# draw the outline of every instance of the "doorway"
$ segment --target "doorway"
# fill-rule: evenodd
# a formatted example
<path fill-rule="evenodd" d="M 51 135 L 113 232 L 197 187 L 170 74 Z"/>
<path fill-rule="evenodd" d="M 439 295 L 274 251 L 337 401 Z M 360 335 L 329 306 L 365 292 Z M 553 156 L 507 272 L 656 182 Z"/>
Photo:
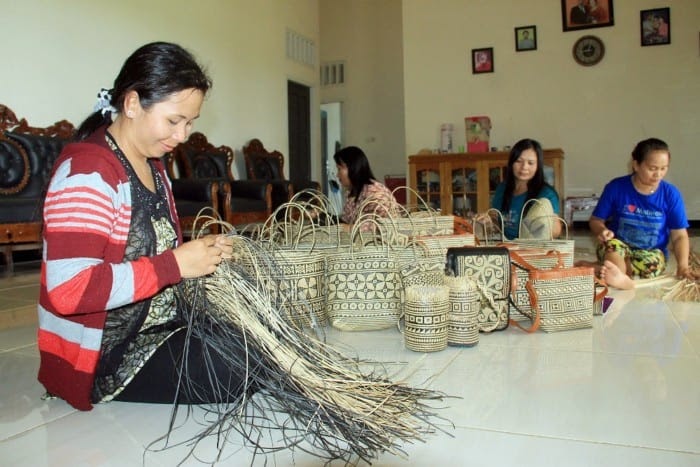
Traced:
<path fill-rule="evenodd" d="M 330 200 L 330 209 L 334 210 L 333 214 L 339 214 L 342 208 L 342 191 L 337 179 L 336 167 L 333 156 L 342 146 L 342 102 L 332 102 L 321 105 L 321 146 L 323 170 L 323 190 Z"/>
<path fill-rule="evenodd" d="M 289 173 L 289 177 L 292 183 L 296 180 L 311 180 L 311 152 L 310 143 L 311 139 L 310 128 L 310 88 L 301 84 L 292 81 L 288 81 L 288 123 L 289 157 L 288 161 Z"/>

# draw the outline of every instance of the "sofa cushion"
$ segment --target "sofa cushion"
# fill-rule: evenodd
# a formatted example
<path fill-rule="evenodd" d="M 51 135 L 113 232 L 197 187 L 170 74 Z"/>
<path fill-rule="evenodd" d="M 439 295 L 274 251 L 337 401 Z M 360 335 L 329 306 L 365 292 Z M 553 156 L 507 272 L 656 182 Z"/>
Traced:
<path fill-rule="evenodd" d="M 17 193 L 17 196 L 28 197 L 43 197 L 45 188 L 49 180 L 51 171 L 54 163 L 61 151 L 63 147 L 67 144 L 68 140 L 56 137 L 42 136 L 20 133 L 10 131 L 5 133 L 8 138 L 19 143 L 25 150 L 29 160 L 30 174 L 27 184 L 22 191 Z"/>
<path fill-rule="evenodd" d="M 4 138 L 0 135 L 0 195 L 15 195 L 25 189 L 30 178 L 29 158 L 26 152 L 21 145 L 13 140 Z"/>
<path fill-rule="evenodd" d="M 42 215 L 41 211 L 43 203 L 43 200 L 39 198 L 17 197 L 12 197 L 8 198 L 0 195 L 0 223 L 19 223 L 36 222 L 41 221 Z"/>

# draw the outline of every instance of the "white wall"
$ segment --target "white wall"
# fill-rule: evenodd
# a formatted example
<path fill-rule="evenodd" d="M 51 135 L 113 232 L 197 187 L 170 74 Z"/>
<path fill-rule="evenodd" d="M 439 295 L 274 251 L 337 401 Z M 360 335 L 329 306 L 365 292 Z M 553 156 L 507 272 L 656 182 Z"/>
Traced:
<path fill-rule="evenodd" d="M 567 32 L 562 31 L 560 2 L 509 0 L 402 0 L 403 24 L 405 128 L 407 153 L 439 146 L 439 125 L 444 122 L 455 124 L 455 147 L 464 144 L 464 116 L 489 115 L 492 121 L 492 146 L 510 145 L 522 137 L 534 137 L 547 147 L 564 148 L 566 194 L 599 193 L 609 179 L 627 172 L 631 151 L 639 140 L 653 136 L 663 139 L 670 145 L 673 160 L 667 179 L 682 189 L 690 219 L 700 219 L 700 186 L 696 169 L 700 139 L 700 0 L 614 0 L 615 26 Z M 640 9 L 671 7 L 671 45 L 640 47 Z M 586 33 L 598 36 L 606 43 L 606 53 L 602 63 L 592 67 L 582 67 L 574 62 L 571 51 L 575 41 Z M 471 71 L 470 50 L 483 47 L 494 47 L 495 73 L 474 75 Z M 538 51 L 515 53 L 514 26 L 537 25 Z"/>
<path fill-rule="evenodd" d="M 100 87 L 110 88 L 125 58 L 140 45 L 156 40 L 177 42 L 194 53 L 210 72 L 214 85 L 194 129 L 205 133 L 214 145 L 226 144 L 236 150 L 239 178 L 245 178 L 241 148 L 252 138 L 257 137 L 270 149 L 277 149 L 288 155 L 287 110 L 287 80 L 293 80 L 311 87 L 312 151 L 313 176 L 318 180 L 321 172 L 319 114 L 312 110 L 319 107 L 317 69 L 285 59 L 285 40 L 287 27 L 313 40 L 319 49 L 319 0 L 202 0 L 193 3 L 180 0 L 124 0 L 117 2 L 78 0 L 49 1 L 43 0 L 0 0 L 0 29 L 3 33 L 4 50 L 0 76 L 0 101 L 35 126 L 43 126 L 65 118 L 77 125 L 90 113 Z"/>
<path fill-rule="evenodd" d="M 343 146 L 353 145 L 362 148 L 369 158 L 375 176 L 381 180 L 387 174 L 400 174 L 406 172 L 406 157 L 403 107 L 403 71 L 401 19 L 401 0 L 321 0 L 320 5 L 321 31 L 321 56 L 324 61 L 346 60 L 345 72 L 346 82 L 345 86 L 321 88 L 321 102 L 343 101 Z"/>

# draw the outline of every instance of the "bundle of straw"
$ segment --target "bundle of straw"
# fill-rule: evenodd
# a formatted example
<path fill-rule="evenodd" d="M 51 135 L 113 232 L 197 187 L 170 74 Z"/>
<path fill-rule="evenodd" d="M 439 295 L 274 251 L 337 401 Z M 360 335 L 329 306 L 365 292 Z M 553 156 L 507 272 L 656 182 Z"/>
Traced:
<path fill-rule="evenodd" d="M 700 302 L 700 256 L 695 252 L 691 251 L 689 261 L 690 269 L 693 279 L 684 278 L 673 285 L 662 289 L 662 300 L 671 301 Z"/>
<path fill-rule="evenodd" d="M 230 402 L 211 405 L 210 424 L 188 441 L 193 446 L 212 435 L 226 440 L 231 432 L 239 432 L 257 454 L 265 454 L 287 448 L 298 449 L 327 460 L 339 459 L 349 463 L 358 458 L 368 462 L 383 452 L 405 455 L 401 447 L 404 442 L 422 441 L 423 436 L 441 429 L 435 423 L 439 418 L 427 401 L 440 401 L 446 396 L 440 392 L 412 387 L 393 381 L 376 371 L 363 371 L 358 360 L 346 356 L 290 323 L 281 310 L 284 298 L 273 292 L 269 282 L 269 270 L 276 268 L 272 256 L 248 238 L 234 235 L 234 259 L 223 262 L 214 274 L 187 283 L 182 289 L 189 304 L 189 332 L 203 339 L 229 363 L 233 374 L 246 374 L 245 382 L 233 393 L 221 394 Z M 246 257 L 256 265 L 255 274 L 237 265 L 235 258 Z M 281 438 L 277 443 L 263 445 L 264 433 L 274 432 Z M 182 368 L 184 390 L 197 390 L 187 387 L 187 368 Z M 226 388 L 225 382 L 211 381 L 214 387 Z M 174 421 L 177 410 L 176 402 L 172 416 Z M 257 391 L 261 397 L 249 397 Z M 220 454 L 225 447 L 220 443 Z"/>

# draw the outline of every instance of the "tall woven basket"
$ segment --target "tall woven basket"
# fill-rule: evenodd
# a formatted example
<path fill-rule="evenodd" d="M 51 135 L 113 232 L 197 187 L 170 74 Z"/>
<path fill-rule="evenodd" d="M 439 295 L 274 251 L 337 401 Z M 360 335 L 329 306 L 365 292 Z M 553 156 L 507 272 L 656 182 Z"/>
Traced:
<path fill-rule="evenodd" d="M 478 315 L 480 304 L 480 298 L 475 284 L 467 277 L 463 277 L 445 276 L 445 283 L 449 289 L 449 301 L 448 332 L 447 341 L 449 346 L 461 346 L 470 347 L 479 343 L 479 326 Z"/>
<path fill-rule="evenodd" d="M 404 342 L 407 349 L 418 352 L 434 352 L 443 350 L 447 347 L 448 337 L 449 295 L 449 286 L 410 286 L 406 290 Z"/>

